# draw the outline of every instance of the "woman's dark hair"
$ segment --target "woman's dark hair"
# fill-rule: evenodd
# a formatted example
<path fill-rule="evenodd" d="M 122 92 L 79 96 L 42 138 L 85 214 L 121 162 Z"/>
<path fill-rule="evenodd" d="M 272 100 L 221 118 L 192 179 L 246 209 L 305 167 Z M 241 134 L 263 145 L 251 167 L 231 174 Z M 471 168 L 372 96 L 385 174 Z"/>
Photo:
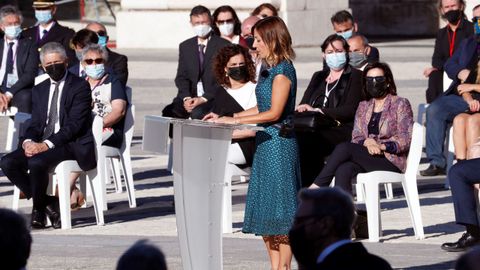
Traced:
<path fill-rule="evenodd" d="M 333 42 L 338 41 L 342 42 L 342 46 L 347 54 L 348 56 L 349 46 L 347 42 L 343 37 L 336 34 L 332 34 L 325 39 L 321 46 L 322 52 L 326 52 L 325 51 L 329 44 L 330 45 L 333 47 Z"/>
<path fill-rule="evenodd" d="M 214 12 L 212 16 L 213 18 L 213 22 L 211 27 L 216 35 L 220 36 L 221 34 L 217 25 L 216 25 L 218 17 L 221 12 L 230 12 L 234 21 L 234 27 L 233 34 L 236 35 L 240 35 L 241 33 L 241 23 L 235 11 L 232 7 L 228 5 L 224 5 L 217 8 Z"/>
<path fill-rule="evenodd" d="M 213 68 L 214 74 L 218 83 L 223 86 L 231 87 L 230 81 L 225 70 L 228 62 L 231 58 L 237 55 L 243 55 L 247 68 L 248 74 L 245 82 L 255 82 L 256 73 L 255 66 L 247 49 L 237 44 L 233 44 L 222 48 L 219 50 L 213 61 Z"/>
<path fill-rule="evenodd" d="M 363 87 L 363 91 L 368 100 L 369 99 L 372 98 L 371 97 L 366 90 L 366 79 L 368 71 L 369 71 L 376 68 L 383 70 L 386 81 L 387 89 L 387 93 L 393 95 L 397 95 L 397 91 L 393 76 L 393 74 L 388 64 L 380 62 L 376 62 L 374 63 L 369 63 L 365 68 L 363 72 L 362 83 Z"/>
<path fill-rule="evenodd" d="M 263 3 L 261 4 L 255 8 L 251 14 L 253 16 L 258 16 L 261 12 L 262 10 L 266 8 L 272 11 L 273 15 L 274 16 L 278 16 L 278 12 L 276 7 L 269 3 Z"/>
<path fill-rule="evenodd" d="M 97 44 L 98 42 L 98 37 L 97 33 L 87 29 L 83 29 L 76 32 L 71 41 L 71 45 L 72 43 L 74 50 L 76 45 L 77 46 L 81 48 L 83 48 L 87 45 L 92 44 Z"/>

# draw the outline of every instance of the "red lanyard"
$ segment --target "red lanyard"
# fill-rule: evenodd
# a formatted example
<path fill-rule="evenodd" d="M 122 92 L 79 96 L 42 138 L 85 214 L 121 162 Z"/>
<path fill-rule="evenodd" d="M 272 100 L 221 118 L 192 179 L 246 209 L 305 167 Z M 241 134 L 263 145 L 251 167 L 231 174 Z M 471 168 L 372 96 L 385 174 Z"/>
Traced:
<path fill-rule="evenodd" d="M 457 29 L 456 28 L 453 32 L 453 37 L 450 36 L 450 32 L 451 31 L 447 30 L 449 43 L 449 56 L 450 58 L 453 54 L 455 42 L 456 32 Z"/>

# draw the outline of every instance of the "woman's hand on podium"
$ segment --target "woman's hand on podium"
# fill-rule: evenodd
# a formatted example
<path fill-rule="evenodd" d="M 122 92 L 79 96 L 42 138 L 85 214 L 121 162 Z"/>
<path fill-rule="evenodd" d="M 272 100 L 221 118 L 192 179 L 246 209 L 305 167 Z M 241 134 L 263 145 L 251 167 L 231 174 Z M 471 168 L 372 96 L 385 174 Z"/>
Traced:
<path fill-rule="evenodd" d="M 202 118 L 203 121 L 214 122 L 215 122 L 215 120 L 219 119 L 219 115 L 212 112 L 209 113 Z"/>

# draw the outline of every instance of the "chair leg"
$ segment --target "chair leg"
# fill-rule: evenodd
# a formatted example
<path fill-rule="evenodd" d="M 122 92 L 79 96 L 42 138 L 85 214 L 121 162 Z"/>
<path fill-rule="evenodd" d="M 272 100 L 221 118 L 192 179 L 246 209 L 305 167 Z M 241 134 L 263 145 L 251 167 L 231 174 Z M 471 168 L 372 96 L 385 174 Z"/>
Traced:
<path fill-rule="evenodd" d="M 136 206 L 136 199 L 134 185 L 132 168 L 131 164 L 130 153 L 124 153 L 124 154 L 120 156 L 121 160 L 122 168 L 124 172 L 125 178 L 125 185 L 127 190 L 130 208 L 135 208 Z M 121 185 L 121 179 L 119 178 L 120 187 Z"/>
<path fill-rule="evenodd" d="M 14 186 L 12 201 L 12 209 L 13 211 L 17 211 L 19 206 L 20 195 L 20 191 L 18 187 L 16 186 Z"/>
<path fill-rule="evenodd" d="M 123 188 L 121 175 L 123 175 L 120 172 L 120 163 L 118 158 L 109 158 L 111 162 L 113 170 L 114 179 L 113 180 L 115 185 L 116 193 L 121 193 L 123 192 Z M 125 176 L 125 171 L 124 174 Z"/>
<path fill-rule="evenodd" d="M 364 183 L 365 189 L 365 200 L 367 212 L 368 225 L 369 241 L 372 242 L 378 242 L 381 235 L 381 220 L 380 213 L 379 190 L 379 185 L 375 183 L 370 183 L 366 182 L 368 183 Z"/>
<path fill-rule="evenodd" d="M 70 190 L 69 183 L 70 171 L 66 170 L 63 165 L 58 165 L 55 171 L 55 176 L 58 187 L 58 191 L 60 207 L 60 211 L 61 219 L 62 229 L 71 229 L 71 220 L 70 197 Z"/>
<path fill-rule="evenodd" d="M 9 152 L 13 150 L 13 143 L 16 131 L 15 129 L 15 125 L 14 120 L 9 117 L 8 116 L 8 120 L 7 137 L 5 149 L 8 153 Z"/>
<path fill-rule="evenodd" d="M 386 194 L 386 198 L 390 200 L 392 200 L 394 198 L 393 194 L 393 190 L 392 183 L 387 183 L 385 184 L 384 185 L 385 192 Z"/>
<path fill-rule="evenodd" d="M 404 180 L 402 184 L 407 202 L 412 221 L 414 231 L 416 239 L 424 239 L 424 232 L 422 219 L 419 200 L 418 191 L 416 184 L 416 181 L 412 181 Z"/>
<path fill-rule="evenodd" d="M 453 165 L 454 161 L 454 153 L 453 134 L 453 128 L 450 126 L 448 130 L 448 135 L 446 143 L 446 169 L 447 174 L 449 170 Z M 446 177 L 445 181 L 445 185 L 444 183 L 446 189 L 450 189 L 450 186 L 448 177 Z"/>
<path fill-rule="evenodd" d="M 359 202 L 363 202 L 365 201 L 364 196 L 364 189 L 363 191 L 362 185 L 356 184 L 355 183 L 356 195 L 356 201 Z"/>
<path fill-rule="evenodd" d="M 96 169 L 95 169 L 88 172 L 88 183 L 90 187 L 92 194 L 95 215 L 96 217 L 97 225 L 103 225 L 105 224 L 104 219 L 103 208 L 102 191 L 95 188 L 101 186 L 102 185 L 97 185 L 98 183 L 104 181 L 100 175 L 100 171 Z"/>

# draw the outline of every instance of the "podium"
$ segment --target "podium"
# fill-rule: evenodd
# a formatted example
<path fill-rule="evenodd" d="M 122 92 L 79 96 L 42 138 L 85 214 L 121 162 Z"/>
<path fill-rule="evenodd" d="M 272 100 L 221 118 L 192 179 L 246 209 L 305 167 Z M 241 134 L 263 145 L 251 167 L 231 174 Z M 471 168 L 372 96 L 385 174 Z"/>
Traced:
<path fill-rule="evenodd" d="M 264 128 L 248 125 L 240 125 L 218 124 L 203 121 L 171 118 L 147 115 L 145 118 L 143 138 L 143 150 L 161 153 L 168 153 L 168 142 L 169 126 L 173 124 L 173 171 L 175 208 L 177 228 L 183 269 L 190 270 L 200 269 L 219 270 L 223 269 L 222 242 L 222 218 L 223 196 L 225 184 L 224 176 L 227 163 L 228 151 L 231 141 L 233 129 L 239 129 L 262 130 Z"/>

